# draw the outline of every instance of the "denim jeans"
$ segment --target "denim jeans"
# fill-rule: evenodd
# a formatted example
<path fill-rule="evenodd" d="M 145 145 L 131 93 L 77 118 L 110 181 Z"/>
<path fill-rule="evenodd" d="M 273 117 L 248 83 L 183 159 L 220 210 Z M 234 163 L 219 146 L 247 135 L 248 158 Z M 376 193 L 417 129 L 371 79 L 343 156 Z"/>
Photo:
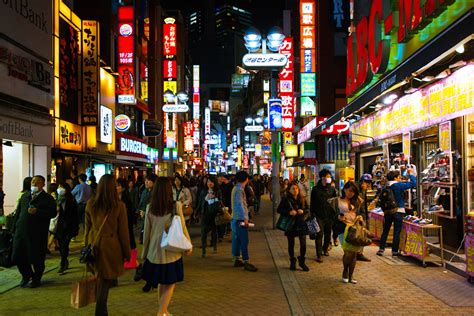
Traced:
<path fill-rule="evenodd" d="M 386 215 L 384 218 L 384 224 L 383 231 L 380 242 L 380 248 L 381 250 L 385 249 L 387 238 L 393 222 L 394 225 L 394 229 L 392 247 L 392 253 L 398 253 L 400 240 L 400 234 L 402 229 L 403 223 L 403 218 L 404 214 L 399 212 L 392 215 Z"/>
<path fill-rule="evenodd" d="M 232 219 L 231 223 L 232 233 L 232 256 L 238 258 L 241 254 L 244 261 L 249 260 L 248 247 L 249 240 L 248 237 L 248 230 L 246 227 L 240 226 L 241 221 Z"/>

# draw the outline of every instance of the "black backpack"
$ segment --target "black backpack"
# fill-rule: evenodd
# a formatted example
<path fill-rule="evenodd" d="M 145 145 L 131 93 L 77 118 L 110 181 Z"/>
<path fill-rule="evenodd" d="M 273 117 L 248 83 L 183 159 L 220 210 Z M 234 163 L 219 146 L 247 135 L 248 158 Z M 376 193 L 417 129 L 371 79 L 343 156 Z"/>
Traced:
<path fill-rule="evenodd" d="M 396 201 L 394 193 L 390 186 L 386 185 L 382 190 L 380 194 L 379 200 L 380 202 L 381 208 L 385 215 L 392 215 L 396 213 L 399 207 L 397 201 Z"/>

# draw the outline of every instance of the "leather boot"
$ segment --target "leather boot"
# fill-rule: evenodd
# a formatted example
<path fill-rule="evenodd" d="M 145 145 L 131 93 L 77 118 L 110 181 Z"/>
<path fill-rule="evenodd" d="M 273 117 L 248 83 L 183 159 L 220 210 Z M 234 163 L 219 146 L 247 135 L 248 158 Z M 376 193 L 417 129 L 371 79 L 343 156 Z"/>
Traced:
<path fill-rule="evenodd" d="M 290 258 L 290 270 L 296 270 L 296 258 Z"/>
<path fill-rule="evenodd" d="M 306 272 L 309 271 L 309 267 L 305 264 L 305 258 L 300 256 L 299 255 L 298 260 L 299 265 L 302 269 L 302 270 Z"/>

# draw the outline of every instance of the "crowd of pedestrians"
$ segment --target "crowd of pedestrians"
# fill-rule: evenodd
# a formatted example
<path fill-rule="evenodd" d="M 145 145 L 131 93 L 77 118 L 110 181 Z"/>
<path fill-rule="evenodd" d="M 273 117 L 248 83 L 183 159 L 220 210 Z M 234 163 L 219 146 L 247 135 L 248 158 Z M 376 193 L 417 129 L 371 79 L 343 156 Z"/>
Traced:
<path fill-rule="evenodd" d="M 46 180 L 41 176 L 24 178 L 23 189 L 19 194 L 13 224 L 13 258 L 22 276 L 20 287 L 39 287 L 45 267 L 45 260 L 48 249 L 48 236 L 55 241 L 61 258 L 58 271 L 62 276 L 69 267 L 69 247 L 71 242 L 79 233 L 82 224 L 85 245 L 97 239 L 95 252 L 99 254 L 97 262 L 88 268 L 96 274 L 99 280 L 96 309 L 96 315 L 106 315 L 109 288 L 117 285 L 117 278 L 124 273 L 124 268 L 137 267 L 135 281 L 144 280 L 143 292 L 159 287 L 159 315 L 168 315 L 168 306 L 177 283 L 184 280 L 184 265 L 182 256 L 191 254 L 191 250 L 184 252 L 174 252 L 161 248 L 162 235 L 167 231 L 171 219 L 175 214 L 181 218 L 184 236 L 191 241 L 187 228 L 191 225 L 200 226 L 200 237 L 201 258 L 207 257 L 209 233 L 211 250 L 215 253 L 226 235 L 231 235 L 232 248 L 231 254 L 233 266 L 252 272 L 259 271 L 250 261 L 248 228 L 253 225 L 251 220 L 261 211 L 261 197 L 266 193 L 272 194 L 271 177 L 254 175 L 241 171 L 234 175 L 222 174 L 217 176 L 203 175 L 196 176 L 175 174 L 173 178 L 159 177 L 150 173 L 144 178 L 115 179 L 114 175 L 103 175 L 97 184 L 94 176 L 79 175 L 60 184 L 51 184 L 45 192 Z M 371 261 L 363 253 L 363 245 L 350 243 L 347 239 L 351 227 L 365 227 L 371 202 L 375 198 L 371 194 L 372 177 L 365 173 L 358 183 L 349 180 L 338 194 L 330 170 L 323 169 L 319 172 L 317 184 L 311 189 L 308 179 L 303 175 L 296 181 L 280 178 L 281 197 L 277 211 L 280 215 L 291 218 L 292 224 L 284 231 L 288 243 L 289 269 L 296 270 L 297 264 L 304 271 L 308 271 L 306 244 L 308 235 L 315 241 L 316 261 L 323 264 L 323 256 L 329 256 L 331 248 L 340 245 L 344 251 L 342 280 L 346 283 L 357 283 L 353 276 L 357 261 Z M 383 255 L 387 236 L 392 224 L 395 223 L 393 255 L 398 255 L 398 242 L 404 208 L 403 191 L 416 185 L 416 177 L 410 176 L 410 182 L 401 182 L 399 174 L 392 170 L 388 176 L 388 184 L 392 189 L 399 208 L 394 214 L 386 218 L 378 255 Z M 308 224 L 311 220 L 315 222 L 319 229 L 318 233 L 311 233 Z M 136 235 L 143 245 L 141 256 L 137 253 Z M 227 213 L 229 217 L 224 223 L 216 220 Z M 296 239 L 299 241 L 299 253 L 295 254 Z"/>

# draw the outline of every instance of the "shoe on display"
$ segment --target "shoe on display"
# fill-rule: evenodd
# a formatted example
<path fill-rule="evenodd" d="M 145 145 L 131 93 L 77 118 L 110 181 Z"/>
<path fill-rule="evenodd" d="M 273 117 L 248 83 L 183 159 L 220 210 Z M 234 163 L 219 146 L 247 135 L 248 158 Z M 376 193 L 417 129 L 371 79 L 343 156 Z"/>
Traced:
<path fill-rule="evenodd" d="M 435 154 L 435 157 L 441 157 L 447 155 L 441 148 L 438 148 Z"/>
<path fill-rule="evenodd" d="M 436 150 L 432 150 L 427 154 L 426 158 L 429 160 L 433 159 L 436 153 Z"/>

